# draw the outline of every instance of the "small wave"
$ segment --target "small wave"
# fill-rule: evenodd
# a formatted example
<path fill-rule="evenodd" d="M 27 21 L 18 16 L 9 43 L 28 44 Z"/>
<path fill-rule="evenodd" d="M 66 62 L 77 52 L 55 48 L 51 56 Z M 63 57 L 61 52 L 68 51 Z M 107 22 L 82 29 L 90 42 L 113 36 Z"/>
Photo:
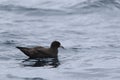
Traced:
<path fill-rule="evenodd" d="M 52 9 L 48 9 L 36 8 L 28 7 L 16 5 L 12 5 L 10 4 L 6 5 L 0 4 L 0 10 L 4 11 L 8 11 L 16 13 L 19 13 L 27 15 L 31 15 L 35 16 L 36 14 L 36 16 L 41 15 L 59 15 L 66 14 L 66 12 L 62 10 Z"/>
<path fill-rule="evenodd" d="M 17 43 L 13 40 L 8 40 L 4 42 L 4 44 L 8 44 L 9 45 Z"/>
<path fill-rule="evenodd" d="M 17 79 L 30 80 L 47 80 L 39 77 L 30 78 L 24 77 L 20 77 L 9 74 L 7 74 L 7 77 L 11 79 Z"/>
<path fill-rule="evenodd" d="M 2 61 L 6 60 L 10 60 L 10 57 L 8 57 L 0 55 L 0 60 L 4 60 Z"/>
<path fill-rule="evenodd" d="M 0 44 L 4 46 L 9 46 L 12 47 L 17 45 L 19 43 L 17 41 L 13 40 L 4 40 L 6 41 L 1 41 Z M 10 47 L 8 47 L 8 48 L 9 48 Z"/>
<path fill-rule="evenodd" d="M 99 10 L 102 9 L 100 10 L 107 9 L 113 10 L 115 8 L 120 9 L 120 2 L 116 0 L 96 0 L 94 1 L 90 0 L 92 1 L 86 0 L 88 1 L 85 1 L 81 3 L 81 2 L 67 8 L 70 9 L 71 9 L 78 12 L 85 13 L 92 12 L 96 12 L 96 10 Z"/>
<path fill-rule="evenodd" d="M 6 4 L 0 4 L 0 10 L 5 11 L 14 12 L 12 13 L 17 13 L 29 16 L 29 15 L 32 16 L 45 16 L 43 15 L 48 16 L 50 16 L 55 15 L 53 16 L 58 15 L 56 16 L 61 15 L 67 15 L 78 14 L 83 13 L 85 14 L 95 12 L 106 9 L 112 10 L 116 8 L 119 9 L 120 9 L 120 1 L 116 0 L 86 0 L 83 2 L 79 2 L 76 4 L 70 6 L 70 5 L 65 7 L 61 9 L 49 9 L 49 7 L 45 9 L 44 8 L 30 7 L 22 6 L 13 4 L 9 4 L 5 5 Z"/>
<path fill-rule="evenodd" d="M 9 11 L 34 11 L 38 9 L 36 8 L 29 8 L 21 6 L 12 5 L 10 4 L 6 5 L 0 4 L 0 10 Z"/>

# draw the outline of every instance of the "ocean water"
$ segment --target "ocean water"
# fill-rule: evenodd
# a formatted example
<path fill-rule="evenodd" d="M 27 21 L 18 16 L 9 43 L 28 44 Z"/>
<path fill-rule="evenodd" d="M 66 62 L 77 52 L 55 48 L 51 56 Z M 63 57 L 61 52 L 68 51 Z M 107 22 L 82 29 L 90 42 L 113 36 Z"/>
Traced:
<path fill-rule="evenodd" d="M 0 0 L 0 80 L 120 80 L 120 0 Z M 35 64 L 31 60 L 24 64 L 24 60 L 28 58 L 28 57 L 14 47 L 19 46 L 37 46 L 42 45 L 48 47 L 52 41 L 59 40 L 66 49 L 59 49 L 59 59 L 60 65 L 54 68 L 52 66 L 46 65 L 41 67 L 23 66 L 26 64 Z"/>

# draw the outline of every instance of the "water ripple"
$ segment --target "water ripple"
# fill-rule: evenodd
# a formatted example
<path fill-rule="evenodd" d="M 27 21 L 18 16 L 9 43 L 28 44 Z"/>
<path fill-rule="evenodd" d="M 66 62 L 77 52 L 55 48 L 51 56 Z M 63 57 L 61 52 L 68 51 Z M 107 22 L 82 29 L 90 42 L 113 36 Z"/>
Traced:
<path fill-rule="evenodd" d="M 66 12 L 62 10 L 53 9 L 49 9 L 35 8 L 22 6 L 12 5 L 10 4 L 6 5 L 0 4 L 0 10 L 5 11 L 9 11 L 17 13 L 20 13 L 28 15 L 35 15 L 33 16 L 38 15 L 61 15 L 66 14 Z"/>
<path fill-rule="evenodd" d="M 7 74 L 7 77 L 11 79 L 16 79 L 29 80 L 47 80 L 39 77 L 30 78 L 24 77 L 20 77 L 14 76 L 10 74 Z"/>

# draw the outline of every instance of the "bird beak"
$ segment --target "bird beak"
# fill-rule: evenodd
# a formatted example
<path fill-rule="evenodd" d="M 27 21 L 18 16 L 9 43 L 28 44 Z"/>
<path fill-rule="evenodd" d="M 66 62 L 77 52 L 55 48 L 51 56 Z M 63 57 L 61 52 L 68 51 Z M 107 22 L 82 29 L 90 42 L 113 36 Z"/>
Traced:
<path fill-rule="evenodd" d="M 60 48 L 65 49 L 63 46 L 60 46 Z"/>

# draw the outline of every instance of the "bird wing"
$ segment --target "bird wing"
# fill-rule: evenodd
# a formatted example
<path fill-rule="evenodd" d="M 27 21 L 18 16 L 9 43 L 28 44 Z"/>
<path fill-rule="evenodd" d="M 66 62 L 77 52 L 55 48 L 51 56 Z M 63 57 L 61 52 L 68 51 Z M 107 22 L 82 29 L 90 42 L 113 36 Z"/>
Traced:
<path fill-rule="evenodd" d="M 37 49 L 35 53 L 39 55 L 38 56 L 51 57 L 53 56 L 50 54 L 49 55 L 49 51 L 45 49 L 41 48 L 42 49 Z"/>
<path fill-rule="evenodd" d="M 49 54 L 49 52 L 50 54 L 49 49 L 39 46 L 34 48 L 18 47 L 15 47 L 19 49 L 23 52 L 23 53 L 31 58 L 40 58 L 51 57 L 55 57 L 53 55 Z"/>

